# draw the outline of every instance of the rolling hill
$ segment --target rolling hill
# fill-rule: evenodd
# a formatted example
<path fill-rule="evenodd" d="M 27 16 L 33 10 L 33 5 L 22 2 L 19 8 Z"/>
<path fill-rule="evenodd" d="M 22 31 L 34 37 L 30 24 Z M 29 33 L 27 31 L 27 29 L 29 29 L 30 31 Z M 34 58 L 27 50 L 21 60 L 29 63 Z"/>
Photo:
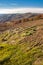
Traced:
<path fill-rule="evenodd" d="M 27 13 L 25 14 L 11 14 L 1 15 L 0 18 L 0 65 L 43 65 L 43 14 L 35 14 L 31 13 Z"/>

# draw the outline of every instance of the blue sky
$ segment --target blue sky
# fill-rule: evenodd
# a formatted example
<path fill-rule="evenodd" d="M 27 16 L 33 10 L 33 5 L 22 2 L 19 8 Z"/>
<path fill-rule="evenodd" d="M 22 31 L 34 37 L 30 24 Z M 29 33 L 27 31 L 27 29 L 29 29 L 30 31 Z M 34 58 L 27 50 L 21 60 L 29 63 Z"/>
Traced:
<path fill-rule="evenodd" d="M 0 0 L 0 8 L 15 8 L 26 7 L 31 8 L 29 7 L 34 8 L 43 8 L 43 0 Z"/>
<path fill-rule="evenodd" d="M 29 12 L 36 13 L 43 13 L 43 0 L 0 0 L 0 14 L 5 13 L 3 14 L 8 13 L 6 14 L 11 13 L 9 14 L 14 13 L 25 13 Z"/>

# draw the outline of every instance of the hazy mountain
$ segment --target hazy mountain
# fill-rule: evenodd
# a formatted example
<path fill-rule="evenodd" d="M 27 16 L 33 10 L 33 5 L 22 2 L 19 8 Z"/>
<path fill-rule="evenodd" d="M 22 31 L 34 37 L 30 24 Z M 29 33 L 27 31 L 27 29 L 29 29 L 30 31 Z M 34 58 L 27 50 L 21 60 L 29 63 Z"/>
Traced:
<path fill-rule="evenodd" d="M 16 20 L 20 19 L 25 18 L 31 17 L 36 15 L 38 14 L 27 13 L 25 14 L 0 14 L 0 22 L 3 22 Z"/>

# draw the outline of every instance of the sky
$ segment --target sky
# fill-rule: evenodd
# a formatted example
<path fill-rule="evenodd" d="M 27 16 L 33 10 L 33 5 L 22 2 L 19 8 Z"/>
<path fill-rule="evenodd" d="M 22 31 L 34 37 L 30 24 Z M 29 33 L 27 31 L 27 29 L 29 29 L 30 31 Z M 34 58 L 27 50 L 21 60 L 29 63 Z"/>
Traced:
<path fill-rule="evenodd" d="M 43 13 L 43 0 L 0 0 L 0 13 L 19 13 L 32 12 L 38 12 L 36 13 L 40 12 L 38 13 Z"/>

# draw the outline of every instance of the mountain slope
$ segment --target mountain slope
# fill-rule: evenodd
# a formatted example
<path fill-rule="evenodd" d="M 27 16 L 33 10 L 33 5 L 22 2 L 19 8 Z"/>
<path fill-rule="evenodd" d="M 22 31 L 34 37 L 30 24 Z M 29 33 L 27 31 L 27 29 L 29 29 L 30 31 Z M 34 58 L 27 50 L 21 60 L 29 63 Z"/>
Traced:
<path fill-rule="evenodd" d="M 6 23 L 10 25 L 10 28 L 8 25 L 7 28 L 5 26 L 5 30 L 2 31 L 3 28 L 1 27 L 2 25 L 0 26 L 1 28 L 0 29 L 1 29 L 0 34 L 0 65 L 43 65 L 43 19 L 42 14 L 40 18 L 38 15 L 38 20 L 35 16 L 33 17 L 32 18 L 32 19 L 27 21 L 27 19 L 23 20 L 23 22 L 19 23 L 14 24 L 15 23 L 14 22 Z M 13 27 L 11 23 L 12 23 L 15 25 Z M 29 20 L 31 18 L 30 16 Z"/>
<path fill-rule="evenodd" d="M 28 13 L 24 14 L 8 14 L 0 16 L 0 31 L 2 31 L 13 28 L 21 27 L 30 26 L 28 25 L 32 23 L 32 21 L 36 21 L 36 22 L 39 20 L 43 21 L 42 20 L 43 18 L 43 14 L 37 14 Z M 40 24 L 42 22 L 38 22 Z M 31 23 L 28 22 L 30 22 L 31 20 Z M 33 24 L 34 24 L 34 23 L 33 22 Z M 38 23 L 36 23 L 36 24 L 37 24 Z"/>

